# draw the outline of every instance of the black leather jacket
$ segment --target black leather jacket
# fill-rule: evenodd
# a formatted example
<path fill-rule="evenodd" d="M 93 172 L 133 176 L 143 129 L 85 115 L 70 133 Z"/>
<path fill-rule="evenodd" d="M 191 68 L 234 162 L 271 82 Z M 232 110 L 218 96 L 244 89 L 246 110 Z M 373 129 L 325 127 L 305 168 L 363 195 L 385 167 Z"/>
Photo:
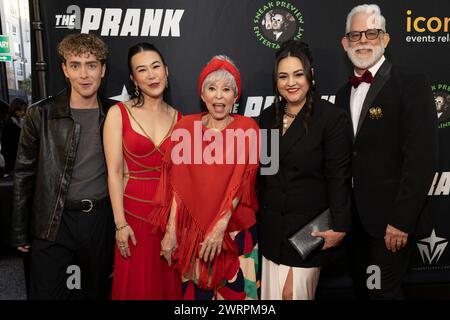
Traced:
<path fill-rule="evenodd" d="M 45 99 L 36 103 L 28 108 L 25 121 L 21 133 L 16 162 L 14 181 L 12 229 L 12 243 L 14 247 L 30 244 L 29 236 L 40 239 L 54 241 L 59 227 L 70 182 L 80 136 L 80 125 L 75 123 L 71 115 L 69 102 L 70 92 L 67 90 L 56 96 Z M 99 126 L 103 126 L 107 104 L 99 100 L 100 113 Z"/>

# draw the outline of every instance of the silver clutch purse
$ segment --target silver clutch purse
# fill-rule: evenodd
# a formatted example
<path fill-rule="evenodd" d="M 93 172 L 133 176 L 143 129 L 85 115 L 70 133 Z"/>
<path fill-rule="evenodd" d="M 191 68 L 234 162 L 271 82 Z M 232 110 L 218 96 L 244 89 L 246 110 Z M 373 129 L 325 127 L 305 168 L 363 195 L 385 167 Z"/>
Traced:
<path fill-rule="evenodd" d="M 325 210 L 311 221 L 304 226 L 298 231 L 290 237 L 288 239 L 289 241 L 298 252 L 304 261 L 306 260 L 312 252 L 323 246 L 324 240 L 322 237 L 315 237 L 311 236 L 311 232 L 325 231 L 331 229 L 331 213 L 329 209 Z"/>

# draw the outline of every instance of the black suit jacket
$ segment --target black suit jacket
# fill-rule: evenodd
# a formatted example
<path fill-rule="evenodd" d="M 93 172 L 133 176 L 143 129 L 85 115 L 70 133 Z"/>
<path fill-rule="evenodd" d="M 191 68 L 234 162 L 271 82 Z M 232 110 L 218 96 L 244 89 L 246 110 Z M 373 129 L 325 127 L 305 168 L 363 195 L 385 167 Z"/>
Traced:
<path fill-rule="evenodd" d="M 427 196 L 436 169 L 437 159 L 437 117 L 431 88 L 424 75 L 409 75 L 393 66 L 386 60 L 376 74 L 364 101 L 353 146 L 352 167 L 355 207 L 363 227 L 372 236 L 378 238 L 384 237 L 387 224 L 411 234 L 418 230 L 418 226 L 425 227 L 427 215 L 423 214 Z M 336 105 L 350 115 L 350 99 L 351 87 L 348 83 L 336 95 Z M 381 108 L 381 114 L 374 114 L 375 108 Z"/>
<path fill-rule="evenodd" d="M 276 39 L 276 37 L 274 33 L 272 31 L 270 34 L 270 40 L 274 41 L 283 42 L 290 39 L 288 32 L 286 30 L 282 32 L 278 39 Z"/>
<path fill-rule="evenodd" d="M 272 261 L 292 266 L 303 267 L 324 265 L 330 257 L 330 250 L 321 251 L 304 261 L 288 241 L 288 237 L 297 231 L 316 216 L 329 207 L 333 217 L 333 230 L 338 231 L 349 231 L 351 226 L 350 191 L 350 163 L 352 138 L 350 120 L 344 112 L 317 96 L 314 100 L 313 113 L 306 120 L 307 128 L 300 119 L 305 117 L 306 108 L 302 109 L 287 131 L 284 136 L 280 136 L 279 161 L 279 170 L 275 175 L 267 176 L 260 176 L 259 186 L 260 210 L 258 218 L 259 230 L 259 244 L 263 255 Z M 263 111 L 260 117 L 260 123 L 261 129 L 272 129 L 275 121 L 275 114 L 274 105 Z M 277 152 L 272 147 L 271 152 Z"/>
<path fill-rule="evenodd" d="M 439 124 L 440 123 L 447 122 L 450 120 L 450 108 L 447 108 L 441 115 L 438 119 Z"/>

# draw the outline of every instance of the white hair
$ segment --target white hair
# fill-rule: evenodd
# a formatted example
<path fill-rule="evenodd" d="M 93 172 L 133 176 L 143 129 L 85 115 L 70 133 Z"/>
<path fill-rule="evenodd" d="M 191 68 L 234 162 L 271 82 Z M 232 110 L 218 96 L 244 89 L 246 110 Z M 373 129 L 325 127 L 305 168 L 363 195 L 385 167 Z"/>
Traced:
<path fill-rule="evenodd" d="M 386 22 L 385 18 L 381 13 L 380 7 L 378 5 L 374 4 L 365 4 L 354 7 L 347 16 L 346 25 L 346 33 L 350 32 L 351 18 L 352 20 L 353 16 L 359 13 L 365 13 L 371 15 L 371 18 L 373 18 L 373 22 L 372 22 L 377 28 L 381 28 L 384 31 L 386 31 Z"/>
<path fill-rule="evenodd" d="M 238 90 L 236 82 L 234 76 L 228 71 L 224 69 L 220 69 L 208 74 L 208 75 L 204 80 L 202 84 L 202 94 L 203 94 L 205 87 L 210 84 L 215 83 L 218 81 L 223 81 L 230 84 L 231 88 L 236 96 L 238 95 Z M 228 56 L 224 55 L 216 55 L 210 60 L 216 59 L 226 61 L 233 65 L 236 69 L 237 71 L 237 68 L 234 63 Z"/>

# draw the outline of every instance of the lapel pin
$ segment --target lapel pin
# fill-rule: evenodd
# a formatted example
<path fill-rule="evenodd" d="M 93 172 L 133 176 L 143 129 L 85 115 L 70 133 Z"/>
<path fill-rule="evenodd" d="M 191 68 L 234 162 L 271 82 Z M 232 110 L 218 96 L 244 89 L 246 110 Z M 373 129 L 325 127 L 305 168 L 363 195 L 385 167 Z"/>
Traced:
<path fill-rule="evenodd" d="M 371 107 L 369 110 L 369 117 L 373 120 L 378 120 L 382 118 L 383 116 L 382 109 L 379 107 Z"/>

